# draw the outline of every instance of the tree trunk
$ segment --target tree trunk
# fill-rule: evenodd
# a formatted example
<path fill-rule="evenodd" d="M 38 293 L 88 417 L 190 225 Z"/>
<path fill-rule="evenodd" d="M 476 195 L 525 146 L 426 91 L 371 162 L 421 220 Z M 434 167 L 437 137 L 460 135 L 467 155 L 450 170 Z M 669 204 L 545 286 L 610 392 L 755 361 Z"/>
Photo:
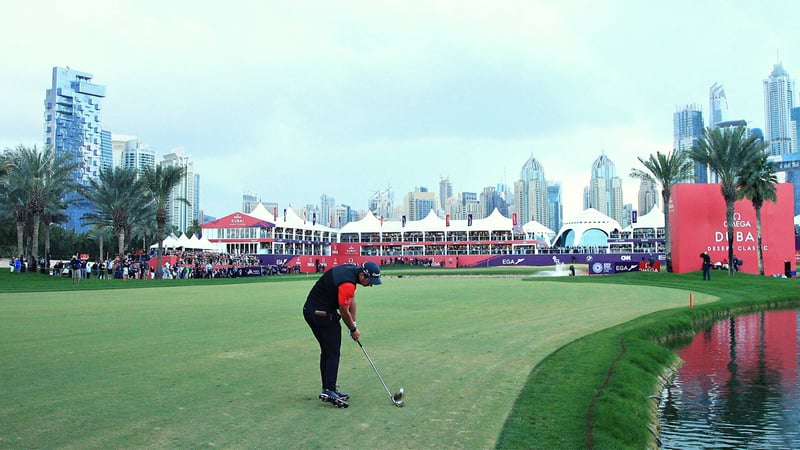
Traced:
<path fill-rule="evenodd" d="M 765 273 L 763 260 L 762 247 L 762 238 L 761 215 L 761 208 L 755 208 L 756 219 L 757 233 L 757 254 L 759 274 L 763 276 Z"/>
<path fill-rule="evenodd" d="M 50 257 L 50 224 L 48 223 L 44 223 L 44 252 L 43 256 L 49 261 Z"/>
<path fill-rule="evenodd" d="M 124 257 L 124 251 L 125 233 L 124 229 L 121 229 L 118 234 L 118 246 L 120 262 L 121 263 Z"/>
<path fill-rule="evenodd" d="M 157 279 L 161 279 L 162 277 L 162 247 L 163 243 L 164 242 L 160 241 L 158 242 L 157 253 L 156 269 L 155 278 Z"/>
<path fill-rule="evenodd" d="M 158 279 L 162 279 L 162 262 L 163 246 L 164 232 L 166 220 L 166 211 L 162 209 L 158 209 L 156 214 L 157 226 L 158 247 L 157 248 L 157 258 L 155 278 Z"/>
<path fill-rule="evenodd" d="M 31 249 L 31 256 L 33 260 L 38 260 L 38 244 L 39 236 L 40 218 L 40 214 L 34 213 L 32 218 L 33 222 Z"/>
<path fill-rule="evenodd" d="M 24 253 L 24 225 L 25 225 L 24 221 L 16 221 L 17 235 L 17 251 L 19 259 L 23 259 Z"/>
<path fill-rule="evenodd" d="M 733 276 L 735 272 L 735 265 L 733 257 L 734 239 L 734 225 L 733 221 L 734 213 L 734 200 L 726 199 L 726 218 L 727 230 L 728 252 L 728 259 L 729 263 L 728 266 L 729 276 Z"/>

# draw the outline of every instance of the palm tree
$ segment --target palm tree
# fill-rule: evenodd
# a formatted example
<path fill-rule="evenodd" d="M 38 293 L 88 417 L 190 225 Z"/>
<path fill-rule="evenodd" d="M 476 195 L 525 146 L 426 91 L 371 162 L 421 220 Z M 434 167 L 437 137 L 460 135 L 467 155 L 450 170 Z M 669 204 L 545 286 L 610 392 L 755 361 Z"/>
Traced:
<path fill-rule="evenodd" d="M 4 153 L 0 155 L 0 180 L 4 179 L 13 168 L 13 161 L 11 157 L 11 152 L 7 149 Z"/>
<path fill-rule="evenodd" d="M 758 136 L 752 135 L 748 137 L 744 126 L 721 128 L 705 129 L 702 136 L 690 151 L 690 157 L 699 163 L 706 165 L 717 174 L 720 182 L 721 193 L 726 205 L 726 215 L 728 248 L 729 276 L 734 274 L 733 254 L 734 244 L 734 204 L 738 195 L 738 187 L 741 170 L 753 164 L 761 155 L 768 145 L 760 140 Z"/>
<path fill-rule="evenodd" d="M 154 169 L 146 168 L 143 173 L 142 181 L 149 195 L 149 199 L 154 203 L 156 208 L 157 240 L 158 244 L 156 270 L 155 274 L 156 278 L 161 278 L 162 260 L 162 242 L 164 238 L 164 232 L 167 220 L 167 202 L 174 188 L 181 183 L 186 173 L 185 167 L 175 166 L 165 166 L 159 165 Z M 175 200 L 190 204 L 187 200 L 183 198 L 177 198 Z"/>
<path fill-rule="evenodd" d="M 647 160 L 637 157 L 647 171 L 636 168 L 631 169 L 630 177 L 659 183 L 662 187 L 661 193 L 665 227 L 665 250 L 667 257 L 667 271 L 672 272 L 671 255 L 671 238 L 669 216 L 669 204 L 671 197 L 671 189 L 674 184 L 691 179 L 693 175 L 693 165 L 686 153 L 673 150 L 665 154 L 657 151 L 656 155 L 651 154 Z"/>
<path fill-rule="evenodd" d="M 66 208 L 65 203 L 59 202 L 47 206 L 41 216 L 42 225 L 44 226 L 44 254 L 48 259 L 51 255 L 51 225 L 54 223 L 63 223 L 68 221 L 68 217 L 65 212 Z"/>
<path fill-rule="evenodd" d="M 95 210 L 84 215 L 83 219 L 86 223 L 97 227 L 110 226 L 117 237 L 119 257 L 123 258 L 125 253 L 127 233 L 131 229 L 133 220 L 140 220 L 145 204 L 140 195 L 141 187 L 137 179 L 137 171 L 132 168 L 115 167 L 111 169 L 102 169 L 97 179 L 89 179 L 89 186 L 82 189 L 82 194 L 93 203 Z"/>
<path fill-rule="evenodd" d="M 97 242 L 99 247 L 98 257 L 101 259 L 104 259 L 104 245 L 105 241 L 111 239 L 113 236 L 113 229 L 106 225 L 99 225 L 101 226 L 96 226 L 90 229 L 87 234 L 88 238 Z"/>
<path fill-rule="evenodd" d="M 765 201 L 777 201 L 776 190 L 775 184 L 778 182 L 773 164 L 768 160 L 767 155 L 763 154 L 750 165 L 743 167 L 739 175 L 738 186 L 738 199 L 746 198 L 750 199 L 755 210 L 757 231 L 757 252 L 759 275 L 765 275 L 764 270 L 762 244 L 761 209 Z"/>
<path fill-rule="evenodd" d="M 132 242 L 140 242 L 145 252 L 148 252 L 148 243 L 155 242 L 157 239 L 157 225 L 155 219 L 155 207 L 154 203 L 150 202 L 143 216 L 144 219 L 136 221 L 132 230 Z"/>
<path fill-rule="evenodd" d="M 194 219 L 191 224 L 189 228 L 189 229 L 186 230 L 187 237 L 191 237 L 202 233 L 202 228 L 198 220 Z"/>
<path fill-rule="evenodd" d="M 20 190 L 19 195 L 24 199 L 32 225 L 31 242 L 31 249 L 30 253 L 33 261 L 37 261 L 38 253 L 39 232 L 42 214 L 54 205 L 59 204 L 66 191 L 72 189 L 72 179 L 71 174 L 79 167 L 79 163 L 74 162 L 71 157 L 64 153 L 56 154 L 51 146 L 47 146 L 41 152 L 35 147 L 18 146 L 15 152 L 15 169 L 10 173 L 9 181 L 15 188 Z"/>

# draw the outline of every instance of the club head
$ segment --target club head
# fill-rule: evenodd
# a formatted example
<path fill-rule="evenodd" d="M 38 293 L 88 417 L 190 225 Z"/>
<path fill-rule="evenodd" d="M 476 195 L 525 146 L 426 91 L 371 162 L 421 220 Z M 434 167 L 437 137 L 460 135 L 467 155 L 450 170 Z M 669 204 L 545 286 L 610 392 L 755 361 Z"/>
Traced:
<path fill-rule="evenodd" d="M 393 404 L 398 407 L 403 407 L 404 405 L 404 389 L 400 388 L 398 392 L 393 396 Z"/>

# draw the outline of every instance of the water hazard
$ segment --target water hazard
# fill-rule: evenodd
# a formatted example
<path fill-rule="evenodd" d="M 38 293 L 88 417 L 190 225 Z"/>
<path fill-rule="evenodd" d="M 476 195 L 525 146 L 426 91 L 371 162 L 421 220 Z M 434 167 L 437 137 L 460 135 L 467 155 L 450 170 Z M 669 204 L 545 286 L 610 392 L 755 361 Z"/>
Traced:
<path fill-rule="evenodd" d="M 659 409 L 662 449 L 714 448 L 742 448 L 777 449 L 800 448 L 800 347 L 797 310 L 782 311 L 770 311 L 732 318 L 718 323 L 695 336 L 691 343 L 677 352 L 684 362 L 673 383 L 663 390 Z"/>

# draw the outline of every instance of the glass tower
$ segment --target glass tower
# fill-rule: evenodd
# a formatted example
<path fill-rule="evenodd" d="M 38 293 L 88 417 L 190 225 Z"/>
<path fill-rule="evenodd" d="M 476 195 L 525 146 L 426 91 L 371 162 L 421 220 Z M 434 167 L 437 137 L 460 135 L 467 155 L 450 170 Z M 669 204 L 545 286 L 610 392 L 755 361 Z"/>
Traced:
<path fill-rule="evenodd" d="M 105 96 L 105 86 L 92 83 L 92 75 L 67 68 L 53 67 L 51 88 L 46 90 L 45 107 L 45 145 L 52 146 L 56 154 L 67 154 L 75 161 L 79 162 L 81 166 L 74 174 L 75 181 L 82 186 L 88 186 L 90 179 L 97 179 L 101 169 L 112 167 L 112 154 L 111 133 L 102 129 L 102 112 L 101 101 Z M 84 214 L 93 210 L 92 204 L 76 192 L 69 192 L 65 199 L 70 203 L 66 212 L 68 219 L 65 228 L 80 233 L 88 230 L 88 226 L 82 224 L 81 219 Z"/>
<path fill-rule="evenodd" d="M 727 99 L 722 85 L 715 83 L 709 88 L 709 120 L 708 127 L 712 129 L 717 127 L 717 125 L 725 120 L 724 116 L 727 109 Z"/>
<path fill-rule="evenodd" d="M 673 114 L 673 126 L 674 148 L 679 152 L 690 151 L 694 146 L 703 133 L 703 115 L 698 105 L 688 105 L 678 110 Z M 699 163 L 695 163 L 695 170 L 694 183 L 707 183 L 708 179 L 707 168 Z"/>
<path fill-rule="evenodd" d="M 515 209 L 519 217 L 522 225 L 532 220 L 549 227 L 549 209 L 547 183 L 543 167 L 532 155 L 521 168 L 519 181 L 515 185 L 514 196 L 515 194 Z"/>
<path fill-rule="evenodd" d="M 623 223 L 623 212 L 622 183 L 620 178 L 616 176 L 615 164 L 604 154 L 601 154 L 593 163 L 590 184 L 585 190 L 584 207 L 595 209 L 620 223 Z"/>
<path fill-rule="evenodd" d="M 769 145 L 769 151 L 771 155 L 780 155 L 792 152 L 791 113 L 793 106 L 794 84 L 781 63 L 776 63 L 767 80 L 763 80 L 765 113 L 765 138 Z"/>
<path fill-rule="evenodd" d="M 561 183 L 558 181 L 548 181 L 547 186 L 549 217 L 549 222 L 545 225 L 551 230 L 557 233 L 561 228 L 563 220 L 563 206 L 561 196 Z"/>
<path fill-rule="evenodd" d="M 188 155 L 185 155 L 185 151 L 183 147 L 179 147 L 172 150 L 172 153 L 163 156 L 163 160 L 159 163 L 163 166 L 167 167 L 171 166 L 184 168 L 185 172 L 185 176 L 178 185 L 174 187 L 170 195 L 167 200 L 168 224 L 180 231 L 186 231 L 192 224 L 193 219 L 201 223 L 201 218 L 198 217 L 199 209 L 197 202 L 196 192 L 198 188 L 199 179 L 194 172 L 193 163 Z"/>

